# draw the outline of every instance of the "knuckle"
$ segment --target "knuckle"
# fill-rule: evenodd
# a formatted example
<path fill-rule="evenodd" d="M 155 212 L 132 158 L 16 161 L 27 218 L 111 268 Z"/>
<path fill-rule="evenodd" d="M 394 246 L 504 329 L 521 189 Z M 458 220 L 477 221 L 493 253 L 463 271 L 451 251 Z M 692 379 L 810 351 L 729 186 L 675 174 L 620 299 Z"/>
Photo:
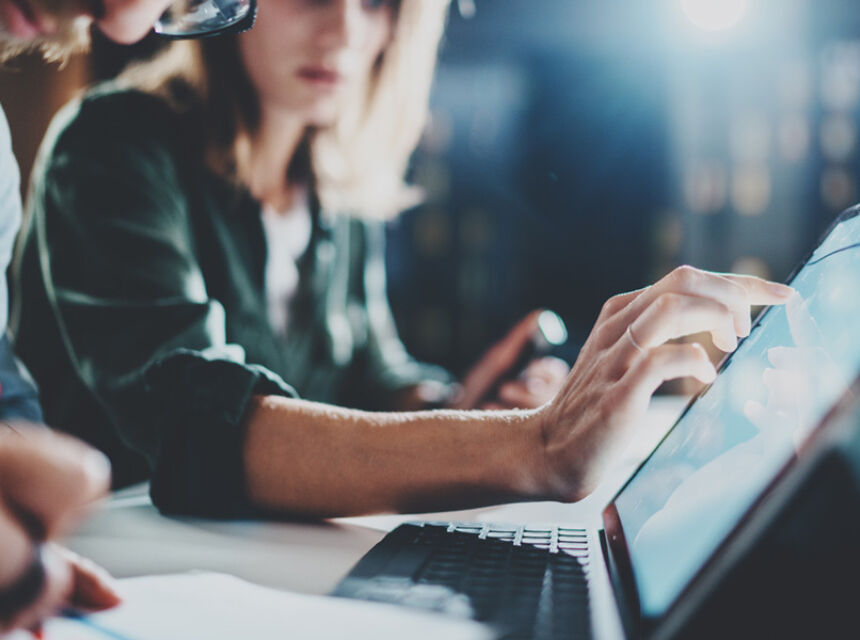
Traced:
<path fill-rule="evenodd" d="M 611 338 L 611 331 L 610 326 L 606 323 L 600 323 L 593 329 L 592 334 L 593 337 L 599 346 L 606 346 L 609 342 Z"/>
<path fill-rule="evenodd" d="M 683 308 L 685 301 L 684 296 L 674 293 L 663 293 L 657 297 L 654 303 L 657 312 L 666 315 L 673 315 L 677 313 Z"/>
<path fill-rule="evenodd" d="M 648 373 L 652 372 L 662 366 L 666 358 L 665 351 L 661 349 L 652 349 L 646 353 L 643 358 L 642 363 L 643 370 Z"/>
<path fill-rule="evenodd" d="M 702 272 L 695 268 L 689 265 L 682 265 L 673 270 L 672 275 L 673 279 L 680 285 L 686 287 L 692 286 L 700 279 Z"/>
<path fill-rule="evenodd" d="M 732 308 L 728 305 L 721 302 L 714 302 L 714 310 L 720 317 L 723 321 L 728 323 L 732 323 L 734 318 L 734 314 Z"/>
<path fill-rule="evenodd" d="M 736 295 L 732 295 L 726 307 L 726 311 L 733 316 L 741 317 L 743 315 L 748 315 L 750 307 L 750 300 L 744 293 L 739 293 Z"/>
<path fill-rule="evenodd" d="M 610 297 L 610 298 L 604 302 L 601 311 L 601 315 L 608 316 L 615 314 L 619 309 L 623 307 L 623 298 L 621 294 Z"/>
<path fill-rule="evenodd" d="M 746 287 L 731 278 L 727 278 L 732 292 L 733 299 L 742 304 L 748 304 L 750 299 L 749 292 Z"/>
<path fill-rule="evenodd" d="M 704 347 L 699 342 L 695 342 L 684 346 L 684 353 L 691 361 L 709 361 L 709 357 Z"/>

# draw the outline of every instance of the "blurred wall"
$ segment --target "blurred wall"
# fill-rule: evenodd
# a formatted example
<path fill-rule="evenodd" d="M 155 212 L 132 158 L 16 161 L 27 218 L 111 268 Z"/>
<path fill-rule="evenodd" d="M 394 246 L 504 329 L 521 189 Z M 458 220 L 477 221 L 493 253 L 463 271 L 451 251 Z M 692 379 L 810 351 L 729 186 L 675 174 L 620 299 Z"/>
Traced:
<path fill-rule="evenodd" d="M 460 372 L 529 309 L 550 306 L 564 317 L 571 331 L 571 344 L 562 354 L 572 360 L 606 298 L 615 293 L 644 285 L 653 278 L 654 230 L 658 215 L 670 205 L 667 73 L 659 56 L 650 55 L 657 33 L 637 33 L 638 15 L 648 12 L 645 3 L 631 9 L 618 2 L 496 0 L 477 3 L 477 16 L 469 21 L 453 15 L 443 50 L 433 102 L 433 121 L 414 163 L 414 178 L 428 189 L 428 204 L 404 215 L 391 234 L 390 292 L 404 339 L 418 356 L 438 360 Z"/>
<path fill-rule="evenodd" d="M 415 162 L 415 177 L 432 194 L 427 205 L 405 215 L 392 231 L 390 292 L 404 338 L 416 354 L 462 371 L 483 348 L 532 307 L 549 306 L 559 311 L 571 327 L 570 359 L 586 337 L 604 299 L 615 293 L 646 285 L 681 264 L 785 279 L 839 211 L 860 198 L 857 145 L 860 116 L 860 4 L 851 0 L 750 0 L 743 18 L 732 28 L 713 32 L 696 26 L 677 1 L 631 2 L 627 0 L 495 0 L 479 3 L 473 20 L 452 17 L 434 96 L 434 121 Z"/>

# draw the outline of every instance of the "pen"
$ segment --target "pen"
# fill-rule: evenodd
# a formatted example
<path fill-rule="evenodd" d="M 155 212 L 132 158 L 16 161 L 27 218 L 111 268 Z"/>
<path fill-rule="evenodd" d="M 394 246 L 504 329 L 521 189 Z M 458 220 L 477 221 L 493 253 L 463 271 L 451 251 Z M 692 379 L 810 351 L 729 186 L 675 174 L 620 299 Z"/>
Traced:
<path fill-rule="evenodd" d="M 84 613 L 70 608 L 66 608 L 60 611 L 60 616 L 78 623 L 85 626 L 94 632 L 108 640 L 137 640 L 96 622 Z"/>

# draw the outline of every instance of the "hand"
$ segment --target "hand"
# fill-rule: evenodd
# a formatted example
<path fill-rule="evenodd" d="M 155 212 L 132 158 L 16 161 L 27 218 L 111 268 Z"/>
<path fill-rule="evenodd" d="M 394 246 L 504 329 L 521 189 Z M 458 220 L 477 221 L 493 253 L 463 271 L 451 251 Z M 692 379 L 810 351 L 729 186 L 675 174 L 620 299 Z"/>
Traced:
<path fill-rule="evenodd" d="M 537 408 L 552 400 L 563 387 L 570 370 L 569 365 L 563 360 L 553 357 L 544 357 L 532 361 L 516 379 L 505 382 L 499 387 L 497 397 L 481 404 L 479 408 L 488 410 L 521 409 Z"/>
<path fill-rule="evenodd" d="M 456 409 L 476 409 L 537 408 L 552 399 L 561 388 L 569 370 L 567 364 L 556 358 L 544 358 L 533 360 L 515 380 L 502 382 L 504 376 L 510 372 L 538 329 L 538 319 L 542 310 L 536 310 L 527 315 L 505 337 L 490 348 L 465 376 L 460 389 L 450 406 Z M 496 397 L 485 398 L 501 381 Z"/>
<path fill-rule="evenodd" d="M 784 304 L 794 291 L 790 287 L 753 277 L 710 273 L 686 266 L 678 268 L 651 287 L 611 298 L 605 305 L 562 390 L 551 403 L 539 411 L 540 427 L 546 476 L 542 482 L 552 496 L 565 500 L 579 500 L 593 491 L 610 460 L 628 438 L 633 427 L 644 415 L 654 392 L 666 380 L 691 376 L 707 384 L 714 380 L 716 372 L 703 347 L 697 344 L 664 344 L 669 340 L 700 332 L 710 332 L 715 345 L 725 352 L 736 349 L 737 336 L 748 336 L 751 327 L 750 310 L 751 305 Z"/>
<path fill-rule="evenodd" d="M 100 609 L 115 605 L 119 600 L 105 572 L 67 550 L 46 542 L 65 533 L 80 519 L 84 508 L 103 495 L 109 486 L 109 466 L 104 456 L 76 440 L 47 430 L 16 426 L 14 431 L 0 436 L 0 547 L 3 551 L 0 561 L 0 597 L 33 567 L 34 549 L 39 549 L 44 578 L 42 586 L 32 600 L 0 620 L 0 633 L 16 628 L 31 628 L 63 606 Z"/>

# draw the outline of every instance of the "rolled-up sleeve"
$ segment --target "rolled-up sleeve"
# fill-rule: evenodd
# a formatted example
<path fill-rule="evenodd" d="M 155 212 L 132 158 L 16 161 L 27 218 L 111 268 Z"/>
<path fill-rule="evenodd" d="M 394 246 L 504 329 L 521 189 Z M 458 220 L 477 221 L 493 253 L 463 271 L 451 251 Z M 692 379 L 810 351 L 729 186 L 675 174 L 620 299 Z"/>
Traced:
<path fill-rule="evenodd" d="M 32 379 L 20 361 L 15 357 L 9 340 L 4 331 L 0 339 L 0 420 L 4 421 L 19 420 L 24 420 L 35 423 L 42 423 L 42 414 L 37 389 Z"/>
<path fill-rule="evenodd" d="M 224 308 L 210 297 L 196 256 L 190 211 L 174 141 L 182 138 L 173 118 L 157 116 L 163 104 L 139 94 L 117 94 L 85 105 L 73 113 L 75 119 L 57 134 L 52 147 L 42 151 L 46 161 L 37 168 L 33 205 L 34 225 L 45 286 L 66 350 L 77 374 L 102 405 L 123 442 L 144 455 L 150 467 L 152 500 L 163 512 L 215 516 L 238 516 L 252 511 L 246 497 L 242 455 L 245 419 L 251 397 L 258 394 L 294 395 L 293 390 L 271 371 L 246 363 L 243 347 L 227 342 Z M 131 114 L 141 114 L 141 100 L 151 100 L 146 118 L 134 120 Z"/>

